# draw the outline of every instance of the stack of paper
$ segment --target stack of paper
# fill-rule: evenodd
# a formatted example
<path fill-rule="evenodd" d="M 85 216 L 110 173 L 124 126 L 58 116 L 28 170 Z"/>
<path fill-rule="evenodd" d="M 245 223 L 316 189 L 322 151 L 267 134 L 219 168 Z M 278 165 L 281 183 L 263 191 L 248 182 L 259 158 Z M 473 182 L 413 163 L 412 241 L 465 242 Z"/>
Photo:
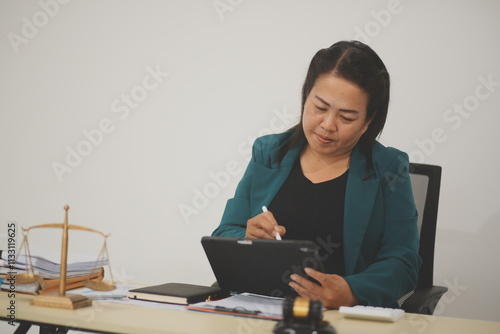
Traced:
<path fill-rule="evenodd" d="M 35 274 L 47 279 L 55 279 L 59 278 L 60 272 L 60 262 L 61 254 L 57 252 L 42 249 L 35 247 L 31 247 L 30 251 L 31 255 L 31 261 Z M 92 258 L 88 255 L 74 254 L 68 253 L 67 268 L 67 278 L 76 277 L 89 274 L 90 273 L 96 273 L 100 271 L 100 267 L 108 264 L 108 260 L 104 258 L 99 259 L 96 264 L 96 258 Z M 21 254 L 17 257 L 17 261 L 13 267 L 18 274 L 28 270 L 29 260 L 25 254 Z M 1 274 L 10 270 L 6 255 L 2 253 L 1 257 L 3 261 Z"/>
<path fill-rule="evenodd" d="M 30 247 L 31 259 L 31 264 L 29 258 L 24 254 L 19 254 L 15 263 L 9 262 L 6 252 L 0 252 L 0 281 L 4 280 L 1 285 L 2 290 L 9 290 L 11 287 L 11 282 L 7 281 L 10 276 L 26 273 L 31 273 L 29 267 L 32 263 L 34 274 L 39 276 L 46 280 L 58 280 L 60 276 L 60 260 L 61 254 L 57 252 L 40 249 L 35 247 Z M 105 257 L 98 260 L 87 255 L 75 254 L 68 253 L 67 270 L 66 276 L 68 280 L 73 279 L 70 283 L 76 283 L 88 278 L 89 274 L 93 278 L 103 277 L 102 267 L 108 264 L 108 260 Z M 16 292 L 36 293 L 41 288 L 38 283 L 31 283 L 29 284 L 16 284 Z"/>

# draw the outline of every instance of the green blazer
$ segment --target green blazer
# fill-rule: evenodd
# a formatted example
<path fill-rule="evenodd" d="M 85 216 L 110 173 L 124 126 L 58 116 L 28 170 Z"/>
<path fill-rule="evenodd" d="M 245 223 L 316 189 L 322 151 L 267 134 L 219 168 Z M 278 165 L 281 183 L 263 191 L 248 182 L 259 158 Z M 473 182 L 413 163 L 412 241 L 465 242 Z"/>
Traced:
<path fill-rule="evenodd" d="M 367 172 L 365 155 L 356 146 L 352 152 L 345 197 L 343 241 L 345 268 L 345 278 L 360 304 L 389 307 L 397 307 L 397 300 L 416 287 L 421 259 L 418 254 L 419 242 L 418 238 L 417 215 L 409 175 L 409 162 L 407 154 L 393 148 L 387 148 L 375 141 L 372 150 L 373 168 Z M 287 178 L 294 164 L 299 157 L 302 147 L 295 148 L 287 152 L 279 166 L 277 162 L 277 153 L 292 133 L 288 131 L 282 134 L 265 136 L 257 139 L 253 146 L 252 158 L 236 190 L 234 198 L 228 200 L 220 225 L 211 235 L 230 237 L 244 237 L 247 220 L 259 214 L 263 205 L 269 205 Z"/>

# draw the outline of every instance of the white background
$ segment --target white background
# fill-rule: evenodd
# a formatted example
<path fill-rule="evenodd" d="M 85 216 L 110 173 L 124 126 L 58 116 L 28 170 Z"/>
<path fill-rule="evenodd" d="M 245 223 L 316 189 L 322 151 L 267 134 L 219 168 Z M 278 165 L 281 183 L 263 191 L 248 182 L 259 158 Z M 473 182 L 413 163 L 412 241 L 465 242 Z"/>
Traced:
<path fill-rule="evenodd" d="M 5 235 L 8 222 L 16 222 L 18 228 L 49 222 L 63 222 L 63 205 L 70 204 L 69 221 L 111 233 L 109 241 L 112 268 L 117 279 L 152 284 L 175 281 L 209 285 L 215 280 L 199 242 L 217 227 L 227 199 L 231 197 L 247 163 L 252 142 L 260 134 L 283 131 L 295 123 L 300 110 L 300 90 L 309 62 L 316 51 L 343 39 L 358 39 L 371 45 L 385 62 L 392 77 L 392 97 L 388 119 L 380 141 L 410 153 L 411 161 L 442 165 L 443 174 L 436 245 L 435 283 L 451 288 L 435 314 L 500 321 L 498 307 L 500 270 L 498 264 L 500 228 L 498 134 L 500 95 L 500 46 L 498 42 L 500 3 L 496 1 L 381 0 L 377 1 L 267 1 L 261 0 L 143 1 L 14 1 L 0 0 L 0 218 L 2 233 L 0 248 L 7 247 Z M 98 254 L 102 239 L 91 234 L 77 232 L 70 235 L 70 251 Z M 30 243 L 57 250 L 60 246 L 60 233 L 54 230 L 32 230 Z M 59 177 L 53 166 L 67 166 Z M 93 133 L 93 144 L 84 133 Z M 130 96 L 130 108 L 122 99 Z M 159 72 L 155 81 L 150 72 Z M 80 152 L 78 159 L 69 151 Z"/>

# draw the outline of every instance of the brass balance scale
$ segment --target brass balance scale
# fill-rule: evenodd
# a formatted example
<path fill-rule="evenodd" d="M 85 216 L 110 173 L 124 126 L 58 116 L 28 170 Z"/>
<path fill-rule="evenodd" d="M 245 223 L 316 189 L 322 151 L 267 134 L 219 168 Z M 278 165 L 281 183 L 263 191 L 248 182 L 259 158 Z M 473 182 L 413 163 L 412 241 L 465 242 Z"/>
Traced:
<path fill-rule="evenodd" d="M 116 289 L 115 283 L 112 274 L 106 241 L 110 234 L 105 234 L 97 230 L 77 225 L 68 224 L 68 215 L 69 205 L 64 206 L 65 214 L 64 223 L 56 223 L 44 224 L 23 228 L 23 238 L 18 255 L 24 251 L 26 258 L 26 265 L 27 269 L 25 273 L 15 275 L 17 284 L 39 283 L 43 287 L 44 282 L 42 277 L 35 275 L 30 253 L 28 239 L 29 230 L 36 228 L 59 228 L 63 229 L 62 238 L 59 289 L 58 293 L 49 293 L 35 296 L 30 302 L 31 305 L 68 309 L 76 309 L 92 305 L 92 300 L 85 296 L 71 293 L 66 295 L 67 258 L 68 250 L 68 230 L 81 230 L 101 234 L 104 238 L 103 245 L 95 263 L 94 267 L 87 276 L 85 286 L 93 290 L 100 291 L 110 291 Z M 90 279 L 91 275 L 98 266 L 99 260 L 106 255 L 111 278 L 111 282 L 103 281 L 102 278 Z"/>

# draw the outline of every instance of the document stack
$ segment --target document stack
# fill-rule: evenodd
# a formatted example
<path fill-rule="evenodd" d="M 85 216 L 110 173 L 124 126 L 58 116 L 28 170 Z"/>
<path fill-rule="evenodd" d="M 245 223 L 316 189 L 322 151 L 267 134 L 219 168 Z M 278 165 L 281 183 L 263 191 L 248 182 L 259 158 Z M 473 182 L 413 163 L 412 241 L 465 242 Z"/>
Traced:
<path fill-rule="evenodd" d="M 34 294 L 43 294 L 48 292 L 57 291 L 59 287 L 60 267 L 60 253 L 40 249 L 32 247 L 31 252 L 31 262 L 29 262 L 30 258 L 23 254 L 20 254 L 15 262 L 9 261 L 6 252 L 0 251 L 0 278 L 2 290 L 12 291 L 12 287 L 15 286 L 15 292 Z M 108 265 L 108 260 L 105 258 L 96 259 L 92 257 L 73 254 L 68 254 L 68 258 L 66 282 L 66 290 L 83 287 L 88 280 L 95 279 L 102 279 L 104 274 L 103 266 Z M 33 274 L 40 278 L 37 282 L 24 284 L 17 284 L 15 277 L 22 274 L 31 274 L 30 265 L 33 265 Z"/>

